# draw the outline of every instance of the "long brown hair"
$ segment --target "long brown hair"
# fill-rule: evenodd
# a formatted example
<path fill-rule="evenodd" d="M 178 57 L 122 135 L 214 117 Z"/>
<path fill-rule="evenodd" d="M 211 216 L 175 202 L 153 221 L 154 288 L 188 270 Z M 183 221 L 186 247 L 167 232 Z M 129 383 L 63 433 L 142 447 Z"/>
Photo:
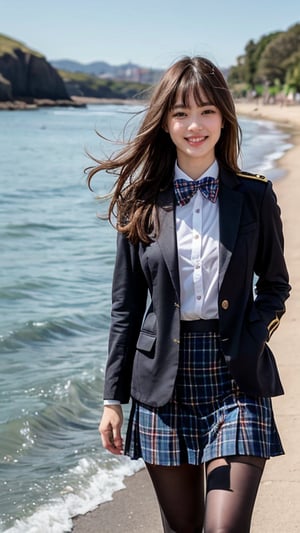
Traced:
<path fill-rule="evenodd" d="M 172 65 L 164 74 L 154 90 L 145 111 L 144 117 L 134 138 L 128 141 L 118 153 L 103 161 L 94 158 L 96 165 L 87 169 L 89 187 L 91 187 L 91 180 L 96 173 L 104 170 L 117 176 L 107 215 L 110 222 L 116 217 L 118 230 L 125 233 L 132 243 L 149 242 L 149 233 L 159 231 L 156 213 L 156 203 L 159 192 L 169 187 L 172 182 L 177 149 L 164 129 L 168 113 L 174 105 L 179 92 L 184 104 L 188 104 L 189 95 L 193 95 L 197 103 L 202 104 L 200 91 L 204 92 L 210 103 L 218 108 L 223 118 L 223 126 L 221 136 L 215 148 L 215 154 L 220 166 L 235 171 L 239 170 L 238 161 L 241 134 L 236 115 L 234 103 L 228 86 L 220 70 L 208 59 L 200 57 L 185 57 Z"/>

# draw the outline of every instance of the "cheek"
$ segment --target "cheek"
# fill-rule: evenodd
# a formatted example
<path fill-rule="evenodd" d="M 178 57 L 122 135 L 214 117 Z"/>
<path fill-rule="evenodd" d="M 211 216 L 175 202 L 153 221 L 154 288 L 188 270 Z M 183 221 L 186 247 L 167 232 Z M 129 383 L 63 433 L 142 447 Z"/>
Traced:
<path fill-rule="evenodd" d="M 219 137 L 221 134 L 223 125 L 221 120 L 217 120 L 212 126 L 212 128 L 215 133 L 215 135 Z"/>
<path fill-rule="evenodd" d="M 169 135 L 171 140 L 175 146 L 179 146 L 177 145 L 180 144 L 180 141 L 182 137 L 182 133 L 181 135 L 178 129 L 174 130 L 174 129 L 171 131 L 169 131 Z"/>
<path fill-rule="evenodd" d="M 168 131 L 171 137 L 171 138 L 179 134 L 183 129 L 182 124 L 178 123 L 172 123 L 168 125 Z"/>

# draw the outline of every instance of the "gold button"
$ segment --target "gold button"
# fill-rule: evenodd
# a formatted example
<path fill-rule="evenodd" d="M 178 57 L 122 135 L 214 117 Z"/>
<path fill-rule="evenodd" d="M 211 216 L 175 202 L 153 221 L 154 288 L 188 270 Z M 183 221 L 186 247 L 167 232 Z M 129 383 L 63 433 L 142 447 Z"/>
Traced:
<path fill-rule="evenodd" d="M 173 339 L 174 343 L 180 344 L 180 341 L 177 339 L 175 338 Z"/>
<path fill-rule="evenodd" d="M 221 305 L 222 309 L 227 310 L 229 307 L 229 301 L 226 299 L 224 299 L 221 303 Z"/>

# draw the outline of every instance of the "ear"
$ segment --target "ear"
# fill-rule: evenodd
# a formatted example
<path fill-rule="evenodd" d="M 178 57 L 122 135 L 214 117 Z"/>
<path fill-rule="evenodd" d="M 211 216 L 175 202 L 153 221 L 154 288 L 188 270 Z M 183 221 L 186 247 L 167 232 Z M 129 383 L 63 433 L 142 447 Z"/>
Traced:
<path fill-rule="evenodd" d="M 167 133 L 169 133 L 168 129 L 167 124 L 163 124 L 162 129 Z"/>

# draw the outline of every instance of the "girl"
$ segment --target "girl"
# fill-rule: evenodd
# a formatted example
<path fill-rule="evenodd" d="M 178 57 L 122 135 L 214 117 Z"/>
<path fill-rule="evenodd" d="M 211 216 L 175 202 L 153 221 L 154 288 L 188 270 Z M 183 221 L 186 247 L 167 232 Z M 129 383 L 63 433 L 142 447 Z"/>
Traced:
<path fill-rule="evenodd" d="M 117 218 L 118 240 L 112 292 L 112 310 L 104 395 L 105 405 L 99 430 L 104 448 L 115 454 L 125 453 L 134 459 L 142 457 L 152 480 L 160 506 L 164 531 L 180 533 L 217 532 L 245 533 L 249 531 L 254 502 L 266 459 L 284 453 L 274 421 L 270 397 L 284 393 L 275 362 L 267 342 L 280 321 L 290 289 L 283 253 L 283 240 L 280 213 L 270 182 L 262 176 L 241 172 L 238 165 L 240 133 L 232 97 L 222 74 L 208 59 L 184 57 L 169 68 L 154 91 L 137 134 L 118 154 L 89 170 L 88 183 L 99 170 L 114 172 L 117 178 L 109 209 L 109 219 Z M 132 397 L 132 405 L 125 446 L 121 437 L 122 405 Z M 256 278 L 256 296 L 252 296 L 254 274 Z"/>

